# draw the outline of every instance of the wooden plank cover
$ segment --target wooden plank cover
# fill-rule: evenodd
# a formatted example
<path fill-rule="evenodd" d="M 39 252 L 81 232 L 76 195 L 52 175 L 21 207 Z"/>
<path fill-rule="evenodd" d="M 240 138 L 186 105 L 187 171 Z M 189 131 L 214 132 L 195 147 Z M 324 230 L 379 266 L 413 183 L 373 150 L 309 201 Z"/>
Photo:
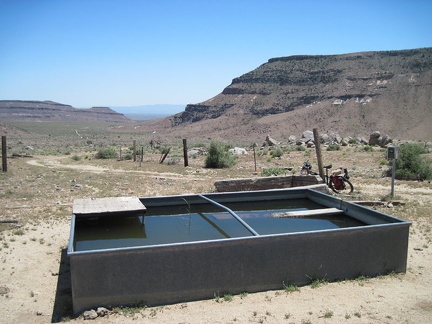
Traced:
<path fill-rule="evenodd" d="M 297 217 L 314 216 L 320 215 L 337 214 L 343 213 L 343 211 L 339 209 L 335 208 L 324 208 L 322 209 L 304 210 L 289 212 L 280 212 L 272 213 L 271 216 L 277 218 L 293 217 L 293 218 Z"/>
<path fill-rule="evenodd" d="M 104 198 L 99 198 L 77 199 L 74 201 L 73 208 L 73 214 L 100 214 L 123 213 L 138 212 L 145 211 L 146 208 L 137 197 L 108 197 Z"/>

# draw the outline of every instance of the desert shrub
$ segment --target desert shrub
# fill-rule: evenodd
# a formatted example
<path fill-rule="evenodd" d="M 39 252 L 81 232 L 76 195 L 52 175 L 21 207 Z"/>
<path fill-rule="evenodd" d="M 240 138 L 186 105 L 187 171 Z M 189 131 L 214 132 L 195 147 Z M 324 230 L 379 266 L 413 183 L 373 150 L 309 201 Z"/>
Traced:
<path fill-rule="evenodd" d="M 260 156 L 266 156 L 268 153 L 268 148 L 263 148 L 265 149 L 260 150 L 258 154 Z"/>
<path fill-rule="evenodd" d="M 166 163 L 169 165 L 175 165 L 179 164 L 180 160 L 180 158 L 176 157 L 172 157 L 168 159 Z"/>
<path fill-rule="evenodd" d="M 305 147 L 301 145 L 297 145 L 295 148 L 296 151 L 304 151 L 307 149 Z"/>
<path fill-rule="evenodd" d="M 432 160 L 424 155 L 429 152 L 423 146 L 419 144 L 414 144 L 408 143 L 402 145 L 398 147 L 398 159 L 396 159 L 395 168 L 395 178 L 398 179 L 422 180 L 427 179 L 432 179 Z M 389 170 L 387 175 L 391 175 L 391 170 Z"/>
<path fill-rule="evenodd" d="M 118 157 L 117 156 L 117 152 L 113 149 L 115 148 L 108 147 L 107 148 L 103 148 L 98 151 L 95 156 L 95 158 L 100 159 L 110 159 Z"/>
<path fill-rule="evenodd" d="M 216 141 L 211 141 L 207 156 L 205 160 L 205 168 L 228 168 L 232 166 L 236 163 L 236 157 L 228 152 L 229 147 L 222 144 Z"/>
<path fill-rule="evenodd" d="M 272 158 L 276 158 L 281 157 L 284 153 L 281 148 L 277 147 L 276 149 L 271 152 L 271 156 Z"/>
<path fill-rule="evenodd" d="M 275 175 L 276 176 L 281 174 L 285 174 L 286 172 L 287 171 L 283 168 L 265 168 L 263 169 L 262 170 L 262 176 L 271 176 Z"/>
<path fill-rule="evenodd" d="M 123 159 L 126 160 L 132 160 L 133 158 L 133 154 L 131 153 L 127 153 L 123 155 Z"/>
<path fill-rule="evenodd" d="M 368 152 L 373 152 L 373 150 L 374 150 L 372 146 L 366 145 L 368 146 L 364 146 L 363 149 L 363 151 Z"/>
<path fill-rule="evenodd" d="M 159 152 L 162 154 L 165 154 L 169 152 L 170 150 L 170 148 L 166 146 L 163 146 L 159 148 Z"/>
<path fill-rule="evenodd" d="M 327 151 L 339 151 L 341 149 L 339 145 L 337 144 L 331 143 L 333 144 L 329 144 L 327 148 Z"/>
<path fill-rule="evenodd" d="M 75 155 L 71 157 L 73 159 L 71 160 L 78 161 L 82 158 L 80 156 L 76 155 Z"/>
<path fill-rule="evenodd" d="M 355 138 L 350 138 L 348 142 L 350 144 L 357 144 L 357 139 Z"/>

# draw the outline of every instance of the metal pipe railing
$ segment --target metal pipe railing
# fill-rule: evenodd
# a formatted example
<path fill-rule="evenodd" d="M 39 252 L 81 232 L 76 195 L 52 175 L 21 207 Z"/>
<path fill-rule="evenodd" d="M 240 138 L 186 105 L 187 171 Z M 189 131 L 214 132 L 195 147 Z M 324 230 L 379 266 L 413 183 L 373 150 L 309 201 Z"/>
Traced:
<path fill-rule="evenodd" d="M 255 236 L 259 236 L 259 234 L 250 226 L 233 211 L 227 207 L 213 200 L 208 198 L 203 195 L 199 194 L 198 196 L 215 205 L 225 210 L 229 213 L 235 218 L 251 233 Z"/>

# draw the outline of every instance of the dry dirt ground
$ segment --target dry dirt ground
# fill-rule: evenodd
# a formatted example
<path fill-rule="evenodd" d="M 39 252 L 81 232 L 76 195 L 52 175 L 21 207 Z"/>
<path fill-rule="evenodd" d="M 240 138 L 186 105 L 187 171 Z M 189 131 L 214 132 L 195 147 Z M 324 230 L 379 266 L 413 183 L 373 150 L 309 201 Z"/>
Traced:
<path fill-rule="evenodd" d="M 73 317 L 71 313 L 71 295 L 66 248 L 68 243 L 73 199 L 80 198 L 118 196 L 147 196 L 207 192 L 214 191 L 214 181 L 228 178 L 257 176 L 263 167 L 289 166 L 296 168 L 309 158 L 314 165 L 314 151 L 285 153 L 279 160 L 258 156 L 258 168 L 255 172 L 253 154 L 241 157 L 235 167 L 222 170 L 204 169 L 202 158 L 189 159 L 190 166 L 185 168 L 181 165 L 159 165 L 159 155 L 146 155 L 142 164 L 130 161 L 96 160 L 84 154 L 76 161 L 69 156 L 36 156 L 32 158 L 9 159 L 8 172 L 0 174 L 0 256 L 0 323 L 45 323 L 62 321 L 83 322 L 83 316 Z M 403 274 L 391 274 L 375 278 L 360 278 L 343 282 L 323 283 L 318 287 L 306 286 L 293 293 L 281 290 L 247 294 L 148 308 L 117 308 L 107 316 L 94 319 L 98 323 L 152 322 L 157 323 L 396 323 L 432 323 L 432 236 L 431 203 L 432 185 L 427 182 L 407 182 L 397 181 L 395 189 L 396 198 L 405 202 L 405 206 L 377 207 L 389 214 L 411 221 L 407 272 Z M 390 178 L 382 178 L 384 155 L 382 151 L 358 152 L 351 148 L 336 152 L 324 152 L 324 161 L 347 164 L 356 190 L 352 199 L 377 200 L 390 193 Z M 4 223 L 8 219 L 19 223 Z"/>

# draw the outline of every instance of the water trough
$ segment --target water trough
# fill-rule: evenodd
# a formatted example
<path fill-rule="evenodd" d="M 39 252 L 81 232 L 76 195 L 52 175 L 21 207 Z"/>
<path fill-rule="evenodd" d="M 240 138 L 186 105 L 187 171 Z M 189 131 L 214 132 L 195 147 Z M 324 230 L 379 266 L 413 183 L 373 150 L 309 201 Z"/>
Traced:
<path fill-rule="evenodd" d="M 410 222 L 310 189 L 295 188 L 257 191 L 135 198 L 110 198 L 74 201 L 68 253 L 71 270 L 73 308 L 75 314 L 94 307 L 139 304 L 150 306 L 211 298 L 218 295 L 281 289 L 284 284 L 305 285 L 316 279 L 331 281 L 406 271 L 408 240 Z"/>

